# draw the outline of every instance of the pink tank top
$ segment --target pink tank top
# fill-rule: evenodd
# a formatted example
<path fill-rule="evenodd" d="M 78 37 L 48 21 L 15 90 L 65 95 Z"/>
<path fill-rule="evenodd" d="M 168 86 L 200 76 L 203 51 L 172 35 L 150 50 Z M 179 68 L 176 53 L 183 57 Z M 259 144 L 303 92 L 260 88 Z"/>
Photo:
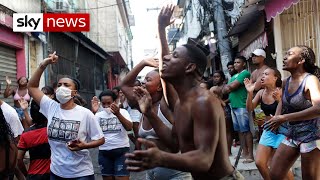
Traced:
<path fill-rule="evenodd" d="M 16 91 L 16 92 L 13 98 L 15 100 L 20 100 L 22 98 L 27 101 L 30 101 L 30 97 L 31 98 L 29 94 L 28 93 L 28 89 L 27 92 L 23 97 L 18 94 L 18 87 Z"/>

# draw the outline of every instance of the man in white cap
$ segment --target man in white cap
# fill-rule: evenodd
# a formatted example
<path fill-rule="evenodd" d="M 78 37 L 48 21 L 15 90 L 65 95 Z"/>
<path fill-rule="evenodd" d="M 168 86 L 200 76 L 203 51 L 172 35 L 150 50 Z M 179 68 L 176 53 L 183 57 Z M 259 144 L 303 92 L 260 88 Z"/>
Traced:
<path fill-rule="evenodd" d="M 255 83 L 254 95 L 255 94 L 262 88 L 261 85 L 261 79 L 263 75 L 263 73 L 268 67 L 265 63 L 266 54 L 264 50 L 262 49 L 256 49 L 252 54 L 252 61 L 256 68 L 252 73 L 251 76 L 252 83 Z M 262 133 L 262 129 L 260 125 L 258 125 L 258 132 L 255 132 L 254 129 L 253 121 L 255 121 L 259 122 L 260 120 L 265 118 L 265 116 L 260 106 L 258 106 L 254 109 L 254 113 L 253 114 L 250 112 L 251 115 L 249 116 L 250 120 L 250 128 L 252 133 L 255 134 L 258 142 Z"/>
<path fill-rule="evenodd" d="M 254 84 L 255 82 L 255 92 L 259 91 L 261 88 L 261 80 L 264 70 L 268 68 L 268 67 L 265 63 L 266 54 L 264 50 L 262 49 L 256 49 L 252 54 L 252 61 L 254 65 L 255 65 L 257 69 L 254 70 L 251 75 L 251 79 Z"/>

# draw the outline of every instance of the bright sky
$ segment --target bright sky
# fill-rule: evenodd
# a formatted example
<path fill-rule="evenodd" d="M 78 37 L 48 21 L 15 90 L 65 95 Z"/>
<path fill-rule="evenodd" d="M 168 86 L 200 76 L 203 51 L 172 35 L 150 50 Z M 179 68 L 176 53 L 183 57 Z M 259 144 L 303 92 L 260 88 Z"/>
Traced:
<path fill-rule="evenodd" d="M 132 48 L 132 54 L 133 58 L 134 66 L 140 62 L 143 58 L 148 57 L 152 57 L 155 53 L 148 53 L 144 50 L 153 50 L 158 49 L 159 44 L 159 40 L 157 38 L 157 19 L 160 9 L 156 10 L 146 10 L 151 9 L 160 8 L 164 5 L 169 3 L 176 2 L 176 0 L 130 0 L 131 9 L 135 19 L 135 26 L 131 27 L 133 35 Z M 143 76 L 152 69 L 146 68 L 139 74 Z"/>

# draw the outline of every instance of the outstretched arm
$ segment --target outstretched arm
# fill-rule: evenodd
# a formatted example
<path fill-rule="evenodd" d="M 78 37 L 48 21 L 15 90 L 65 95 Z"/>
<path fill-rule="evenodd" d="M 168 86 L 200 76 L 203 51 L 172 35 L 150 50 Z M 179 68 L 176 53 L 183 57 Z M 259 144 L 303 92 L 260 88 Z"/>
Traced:
<path fill-rule="evenodd" d="M 138 75 L 143 68 L 147 66 L 154 67 L 158 67 L 158 65 L 159 65 L 157 60 L 153 58 L 149 58 L 143 60 L 132 69 L 125 77 L 121 83 L 121 85 L 120 86 L 123 93 L 127 99 L 128 100 L 128 104 L 133 108 L 139 108 L 139 107 L 136 100 L 135 99 L 133 92 L 134 83 Z"/>
<path fill-rule="evenodd" d="M 200 97 L 195 101 L 193 108 L 192 116 L 194 129 L 193 128 L 193 133 L 195 150 L 190 151 L 185 153 L 178 154 L 174 154 L 162 151 L 159 150 L 155 145 L 155 144 L 147 140 L 139 139 L 140 142 L 149 148 L 146 150 L 142 150 L 136 151 L 132 154 L 127 154 L 128 159 L 125 161 L 128 165 L 128 169 L 132 171 L 140 171 L 151 168 L 159 166 L 175 169 L 183 171 L 196 172 L 207 172 L 210 168 L 214 159 L 214 155 L 217 147 L 219 134 L 219 123 L 224 117 L 220 114 L 224 114 L 222 108 L 212 107 L 219 103 L 218 99 L 211 97 L 213 98 Z"/>
<path fill-rule="evenodd" d="M 39 82 L 42 74 L 46 68 L 49 64 L 53 64 L 57 62 L 58 58 L 59 57 L 55 55 L 56 53 L 55 51 L 54 53 L 49 55 L 49 57 L 43 60 L 32 76 L 28 84 L 28 91 L 38 105 L 44 95 L 44 94 L 39 88 Z"/>
<path fill-rule="evenodd" d="M 163 58 L 164 56 L 170 54 L 169 50 L 168 43 L 167 41 L 165 28 L 174 22 L 171 19 L 175 6 L 173 5 L 166 5 L 168 6 L 162 8 L 160 13 L 158 17 L 158 31 L 160 42 L 161 47 L 160 50 L 161 58 L 160 56 L 159 67 L 160 74 L 161 76 L 161 72 L 163 63 Z M 170 110 L 173 111 L 174 109 L 175 104 L 178 98 L 178 96 L 174 88 L 170 83 L 166 82 L 165 82 L 162 78 L 161 81 L 163 89 L 163 93 L 166 101 L 169 106 Z"/>

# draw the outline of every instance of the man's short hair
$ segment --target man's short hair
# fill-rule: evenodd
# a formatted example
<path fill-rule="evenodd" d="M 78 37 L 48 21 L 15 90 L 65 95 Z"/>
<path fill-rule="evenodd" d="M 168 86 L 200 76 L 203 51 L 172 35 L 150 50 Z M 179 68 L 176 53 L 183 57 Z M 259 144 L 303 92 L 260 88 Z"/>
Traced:
<path fill-rule="evenodd" d="M 187 44 L 185 44 L 181 46 L 184 46 L 187 50 L 188 56 L 191 62 L 196 64 L 198 73 L 199 73 L 201 77 L 204 73 L 206 69 L 207 63 L 207 58 L 204 52 L 199 48 L 193 45 Z"/>
<path fill-rule="evenodd" d="M 230 61 L 227 63 L 227 67 L 231 65 L 233 66 L 234 65 L 234 61 Z"/>
<path fill-rule="evenodd" d="M 246 58 L 243 56 L 238 56 L 234 59 L 239 59 L 245 63 L 247 62 Z"/>
<path fill-rule="evenodd" d="M 100 93 L 99 98 L 101 102 L 102 97 L 104 96 L 108 96 L 112 97 L 112 98 L 114 102 L 117 98 L 116 94 L 111 90 L 109 89 L 106 90 Z"/>

